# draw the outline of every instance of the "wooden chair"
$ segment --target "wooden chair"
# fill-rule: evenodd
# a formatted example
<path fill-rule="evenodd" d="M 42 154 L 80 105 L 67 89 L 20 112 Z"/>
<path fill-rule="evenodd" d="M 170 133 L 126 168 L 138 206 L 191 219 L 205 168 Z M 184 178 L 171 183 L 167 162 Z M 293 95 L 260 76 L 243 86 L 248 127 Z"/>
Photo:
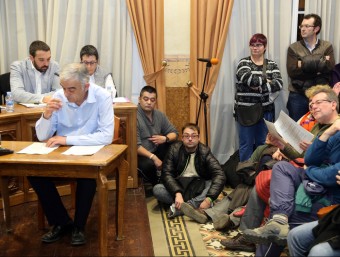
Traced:
<path fill-rule="evenodd" d="M 123 140 L 120 134 L 120 118 L 115 115 L 114 116 L 114 134 L 112 144 L 119 144 L 123 143 Z M 45 227 L 45 215 L 42 208 L 40 201 L 38 201 L 38 216 L 37 214 L 38 220 L 38 225 L 39 229 L 44 229 Z M 76 196 L 76 181 L 71 181 L 70 183 L 70 187 L 72 206 L 73 210 L 75 208 Z"/>

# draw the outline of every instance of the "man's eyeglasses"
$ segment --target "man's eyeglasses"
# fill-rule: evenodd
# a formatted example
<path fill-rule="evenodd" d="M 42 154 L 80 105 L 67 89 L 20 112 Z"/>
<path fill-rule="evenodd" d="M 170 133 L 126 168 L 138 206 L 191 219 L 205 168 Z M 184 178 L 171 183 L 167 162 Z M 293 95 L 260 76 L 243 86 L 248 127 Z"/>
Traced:
<path fill-rule="evenodd" d="M 97 63 L 96 61 L 87 62 L 85 61 L 80 63 L 87 65 L 85 66 L 90 65 L 91 66 Z"/>
<path fill-rule="evenodd" d="M 322 99 L 324 100 L 318 100 L 313 103 L 312 102 L 309 104 L 309 108 L 312 109 L 314 105 L 318 106 L 323 102 L 331 102 L 333 101 L 326 99 Z"/>
<path fill-rule="evenodd" d="M 156 100 L 156 98 L 142 97 L 143 101 L 148 102 L 150 99 L 151 102 L 155 102 Z"/>
<path fill-rule="evenodd" d="M 260 43 L 255 43 L 257 44 L 253 43 L 255 44 L 250 44 L 250 47 L 255 48 L 255 47 L 258 48 L 265 46 L 264 45 Z"/>
<path fill-rule="evenodd" d="M 183 134 L 182 138 L 183 137 L 185 139 L 190 139 L 188 138 L 196 139 L 200 136 L 197 134 L 188 135 L 190 134 Z"/>
<path fill-rule="evenodd" d="M 306 28 L 307 29 L 311 27 L 316 27 L 314 25 L 310 25 L 306 24 L 308 25 L 301 25 L 300 24 L 299 29 Z"/>

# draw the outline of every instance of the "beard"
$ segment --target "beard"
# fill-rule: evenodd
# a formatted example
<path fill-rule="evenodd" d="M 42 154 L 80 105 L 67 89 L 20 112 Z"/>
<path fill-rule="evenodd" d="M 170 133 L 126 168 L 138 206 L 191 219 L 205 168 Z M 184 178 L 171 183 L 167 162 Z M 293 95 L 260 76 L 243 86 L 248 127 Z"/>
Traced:
<path fill-rule="evenodd" d="M 47 70 L 49 66 L 45 66 L 39 67 L 35 61 L 33 59 L 33 64 L 36 69 L 37 70 L 42 73 L 46 72 L 46 70 Z"/>

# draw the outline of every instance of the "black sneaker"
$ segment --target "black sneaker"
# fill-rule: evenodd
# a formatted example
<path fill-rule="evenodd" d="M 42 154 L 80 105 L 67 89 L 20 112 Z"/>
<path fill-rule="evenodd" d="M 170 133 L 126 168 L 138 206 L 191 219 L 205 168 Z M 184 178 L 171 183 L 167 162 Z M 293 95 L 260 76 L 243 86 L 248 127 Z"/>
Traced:
<path fill-rule="evenodd" d="M 256 245 L 252 243 L 247 242 L 244 237 L 241 233 L 240 233 L 235 236 L 236 237 L 230 238 L 222 239 L 220 243 L 228 249 L 233 250 L 243 251 L 250 252 L 255 252 L 256 248 Z"/>

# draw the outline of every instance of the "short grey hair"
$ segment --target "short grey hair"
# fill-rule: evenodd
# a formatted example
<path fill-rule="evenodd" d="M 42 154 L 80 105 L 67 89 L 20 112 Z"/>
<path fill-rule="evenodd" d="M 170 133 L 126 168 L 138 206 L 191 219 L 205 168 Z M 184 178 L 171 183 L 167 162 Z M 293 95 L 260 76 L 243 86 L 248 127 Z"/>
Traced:
<path fill-rule="evenodd" d="M 72 63 L 64 66 L 60 74 L 60 80 L 67 80 L 65 81 L 71 80 L 75 80 L 80 82 L 83 88 L 85 85 L 85 84 L 89 82 L 89 75 L 85 65 L 80 63 Z"/>

